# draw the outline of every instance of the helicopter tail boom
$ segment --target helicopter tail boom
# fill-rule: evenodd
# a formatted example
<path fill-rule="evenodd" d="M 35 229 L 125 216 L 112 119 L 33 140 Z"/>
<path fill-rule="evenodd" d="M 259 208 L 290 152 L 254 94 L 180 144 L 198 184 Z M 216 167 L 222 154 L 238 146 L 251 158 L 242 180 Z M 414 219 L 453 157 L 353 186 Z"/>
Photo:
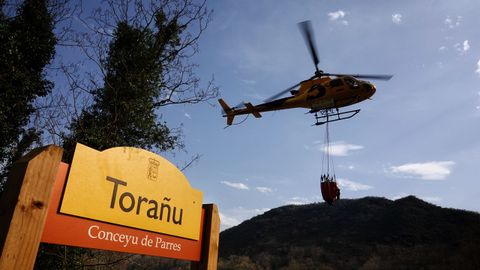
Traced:
<path fill-rule="evenodd" d="M 244 104 L 249 112 L 253 114 L 255 118 L 261 118 L 261 114 L 259 112 L 249 101 L 248 103 L 244 103 Z"/>
<path fill-rule="evenodd" d="M 218 100 L 223 110 L 223 116 L 228 118 L 227 119 L 227 125 L 229 126 L 233 124 L 234 117 L 237 115 L 252 114 L 256 118 L 260 118 L 262 117 L 259 111 L 256 106 L 249 102 L 242 103 L 245 107 L 239 110 L 237 106 L 232 108 L 222 99 Z"/>

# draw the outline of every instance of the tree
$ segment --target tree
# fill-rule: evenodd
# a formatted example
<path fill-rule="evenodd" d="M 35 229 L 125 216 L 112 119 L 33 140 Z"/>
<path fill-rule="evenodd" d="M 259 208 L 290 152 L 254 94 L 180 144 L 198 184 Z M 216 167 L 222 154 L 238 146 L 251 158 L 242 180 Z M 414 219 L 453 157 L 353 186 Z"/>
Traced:
<path fill-rule="evenodd" d="M 15 16 L 7 16 L 4 12 L 5 1 L 0 1 L 0 175 L 2 182 L 4 181 L 12 162 L 20 158 L 39 137 L 41 131 L 28 125 L 30 117 L 35 110 L 32 102 L 39 97 L 46 96 L 52 89 L 53 83 L 45 78 L 45 68 L 53 58 L 55 51 L 56 38 L 53 32 L 54 24 L 53 18 L 47 8 L 46 1 L 36 0 L 26 0 L 18 8 Z"/>
<path fill-rule="evenodd" d="M 210 82 L 205 89 L 199 88 L 199 80 L 193 73 L 195 66 L 188 61 L 198 50 L 198 39 L 210 20 L 210 13 L 205 6 L 205 2 L 199 4 L 190 0 L 168 0 L 150 3 L 147 7 L 141 0 L 128 2 L 107 1 L 107 6 L 94 12 L 93 21 L 84 23 L 90 25 L 91 32 L 77 36 L 75 43 L 96 66 L 102 76 L 102 83 L 97 82 L 96 75 L 90 74 L 88 86 L 79 87 L 78 79 L 71 84 L 73 90 L 80 88 L 85 89 L 92 101 L 85 106 L 78 115 L 73 117 L 68 134 L 62 134 L 67 155 L 71 154 L 75 142 L 81 142 L 99 150 L 126 145 L 162 152 L 182 146 L 180 130 L 168 127 L 167 123 L 158 121 L 158 113 L 161 108 L 171 105 L 208 101 L 218 95 L 218 90 Z"/>

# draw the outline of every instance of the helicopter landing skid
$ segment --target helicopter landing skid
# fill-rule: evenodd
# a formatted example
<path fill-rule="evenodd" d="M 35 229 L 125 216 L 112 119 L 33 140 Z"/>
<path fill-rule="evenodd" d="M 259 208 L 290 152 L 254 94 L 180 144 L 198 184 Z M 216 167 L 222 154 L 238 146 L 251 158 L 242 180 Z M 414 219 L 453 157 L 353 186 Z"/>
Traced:
<path fill-rule="evenodd" d="M 321 110 L 317 112 L 315 112 L 315 119 L 316 121 L 314 125 L 318 126 L 327 123 L 351 118 L 360 112 L 360 109 L 353 110 L 349 111 L 341 112 L 337 109 L 336 110 L 332 109 L 324 109 L 326 110 Z"/>

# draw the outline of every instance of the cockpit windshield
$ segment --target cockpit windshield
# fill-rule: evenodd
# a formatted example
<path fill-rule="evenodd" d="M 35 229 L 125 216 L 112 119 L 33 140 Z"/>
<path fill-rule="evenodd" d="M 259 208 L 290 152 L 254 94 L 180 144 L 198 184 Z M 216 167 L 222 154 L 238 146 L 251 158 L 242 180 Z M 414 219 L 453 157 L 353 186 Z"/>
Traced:
<path fill-rule="evenodd" d="M 359 82 L 355 79 L 351 77 L 345 77 L 344 80 L 348 86 L 352 87 L 353 88 L 357 88 L 359 86 Z"/>

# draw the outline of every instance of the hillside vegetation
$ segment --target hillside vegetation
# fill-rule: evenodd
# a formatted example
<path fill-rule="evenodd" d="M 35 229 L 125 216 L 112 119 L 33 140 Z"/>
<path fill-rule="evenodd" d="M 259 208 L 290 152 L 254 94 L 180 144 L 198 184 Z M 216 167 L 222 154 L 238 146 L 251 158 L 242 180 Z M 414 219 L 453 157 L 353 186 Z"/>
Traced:
<path fill-rule="evenodd" d="M 342 199 L 332 207 L 323 203 L 295 206 L 284 206 L 269 211 L 222 232 L 220 238 L 220 256 L 219 269 L 398 269 L 480 269 L 480 214 L 461 210 L 441 208 L 411 196 L 393 201 L 383 198 L 370 197 L 352 200 Z"/>

